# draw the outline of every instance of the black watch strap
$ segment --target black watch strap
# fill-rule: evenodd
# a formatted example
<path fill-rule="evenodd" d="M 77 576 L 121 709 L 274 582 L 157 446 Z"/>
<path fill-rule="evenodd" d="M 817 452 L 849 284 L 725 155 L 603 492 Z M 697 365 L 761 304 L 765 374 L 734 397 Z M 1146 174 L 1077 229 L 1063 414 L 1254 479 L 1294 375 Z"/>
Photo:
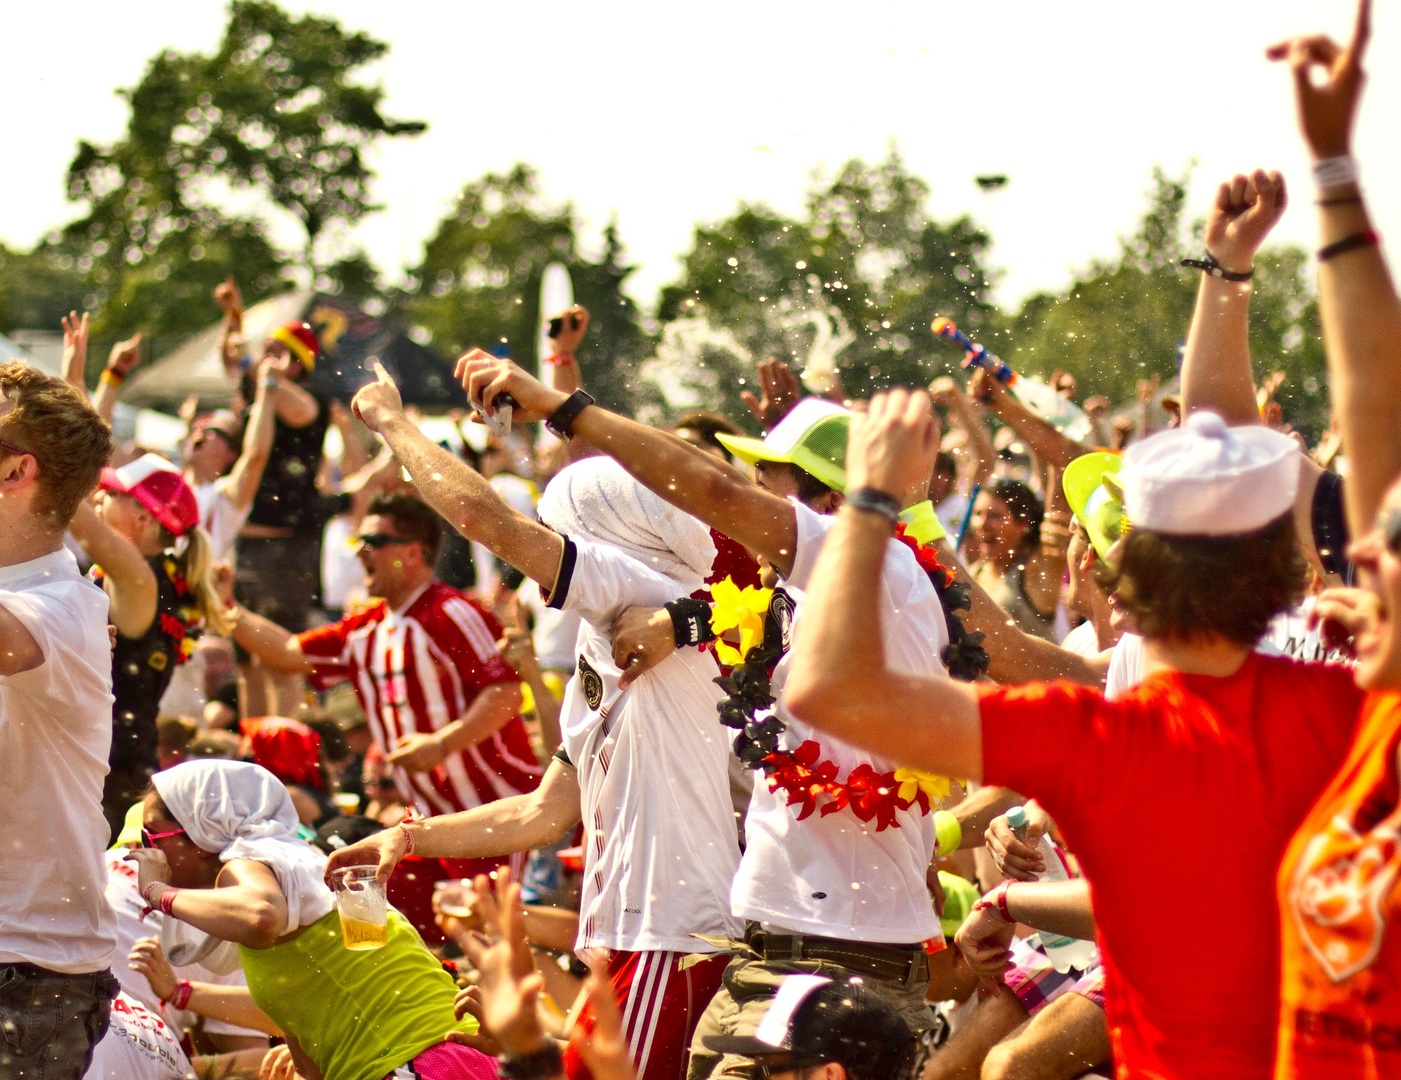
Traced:
<path fill-rule="evenodd" d="M 1207 252 L 1204 259 L 1184 259 L 1180 261 L 1179 265 L 1200 270 L 1211 276 L 1232 282 L 1243 282 L 1250 281 L 1253 276 L 1253 266 L 1250 271 L 1238 272 L 1228 270 L 1221 266 L 1211 254 Z"/>
<path fill-rule="evenodd" d="M 546 421 L 546 428 L 566 442 L 572 438 L 572 425 L 580 413 L 587 407 L 594 404 L 593 397 L 581 389 L 573 392 L 566 400 Z"/>

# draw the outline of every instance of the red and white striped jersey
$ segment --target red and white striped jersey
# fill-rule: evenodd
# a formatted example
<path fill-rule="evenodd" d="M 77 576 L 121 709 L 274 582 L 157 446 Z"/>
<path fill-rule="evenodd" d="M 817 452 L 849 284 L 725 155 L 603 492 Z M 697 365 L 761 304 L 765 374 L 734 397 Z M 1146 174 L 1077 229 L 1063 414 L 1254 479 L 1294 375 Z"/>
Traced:
<path fill-rule="evenodd" d="M 397 611 L 391 611 L 383 600 L 344 620 L 297 635 L 302 652 L 316 663 L 318 677 L 345 675 L 351 680 L 377 743 L 389 750 L 401 736 L 414 732 L 432 733 L 461 717 L 479 691 L 494 684 L 519 681 L 495 646 L 502 628 L 492 615 L 462 593 L 436 580 L 426 586 Z M 456 812 L 536 789 L 542 773 L 519 715 L 488 738 L 448 758 L 430 773 L 395 769 L 396 782 L 422 814 L 433 815 Z"/>

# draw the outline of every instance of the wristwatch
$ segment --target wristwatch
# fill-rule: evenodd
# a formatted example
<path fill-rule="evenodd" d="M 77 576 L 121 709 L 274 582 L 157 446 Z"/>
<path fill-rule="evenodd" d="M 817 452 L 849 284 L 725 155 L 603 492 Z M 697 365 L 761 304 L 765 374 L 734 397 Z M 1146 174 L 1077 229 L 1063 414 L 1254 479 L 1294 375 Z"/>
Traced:
<path fill-rule="evenodd" d="M 573 437 L 572 426 L 574 421 L 585 408 L 596 403 L 590 394 L 581 389 L 573 392 L 566 400 L 546 421 L 546 428 L 563 440 L 568 441 Z"/>

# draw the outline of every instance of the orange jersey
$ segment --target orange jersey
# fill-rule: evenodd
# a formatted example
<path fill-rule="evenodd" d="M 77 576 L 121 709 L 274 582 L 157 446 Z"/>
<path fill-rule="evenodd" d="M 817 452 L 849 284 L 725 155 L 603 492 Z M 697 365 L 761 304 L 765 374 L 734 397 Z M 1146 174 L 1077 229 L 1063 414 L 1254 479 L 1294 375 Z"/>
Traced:
<path fill-rule="evenodd" d="M 1292 1078 L 1401 1078 L 1401 927 L 1390 927 L 1401 865 L 1401 806 L 1398 801 L 1397 749 L 1401 731 L 1401 693 L 1369 694 L 1357 735 L 1346 760 L 1291 841 L 1280 868 L 1278 886 L 1282 920 L 1282 974 L 1277 1076 Z"/>

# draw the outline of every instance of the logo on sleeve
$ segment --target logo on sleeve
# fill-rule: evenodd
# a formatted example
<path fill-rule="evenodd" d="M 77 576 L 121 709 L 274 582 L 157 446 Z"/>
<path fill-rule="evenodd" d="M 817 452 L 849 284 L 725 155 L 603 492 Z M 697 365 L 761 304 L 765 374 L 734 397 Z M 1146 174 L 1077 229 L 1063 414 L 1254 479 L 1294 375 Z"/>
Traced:
<path fill-rule="evenodd" d="M 587 704 L 590 710 L 596 710 L 600 707 L 603 697 L 603 683 L 601 677 L 582 655 L 579 655 L 577 669 L 581 687 Z"/>
<path fill-rule="evenodd" d="M 786 653 L 791 646 L 792 625 L 795 606 L 794 600 L 782 587 L 773 589 L 768 611 L 768 617 L 775 624 L 780 636 L 782 652 Z"/>

